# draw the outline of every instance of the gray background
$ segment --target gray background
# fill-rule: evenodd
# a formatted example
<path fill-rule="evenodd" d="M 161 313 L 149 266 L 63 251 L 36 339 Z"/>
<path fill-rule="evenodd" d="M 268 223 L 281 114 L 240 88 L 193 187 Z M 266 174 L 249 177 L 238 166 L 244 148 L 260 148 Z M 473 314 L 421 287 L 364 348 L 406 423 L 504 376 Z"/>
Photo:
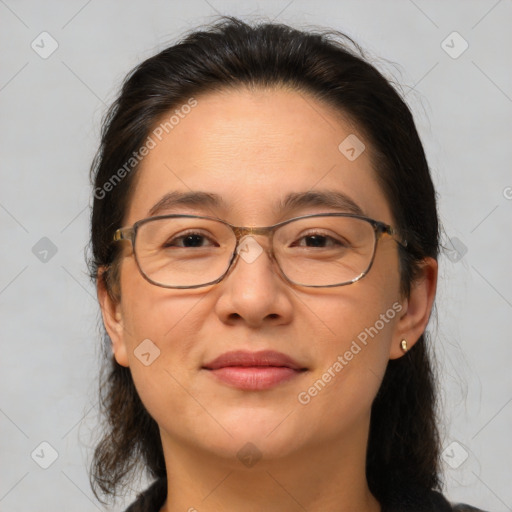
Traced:
<path fill-rule="evenodd" d="M 87 171 L 98 142 L 101 116 L 114 97 L 121 80 L 132 67 L 196 25 L 210 21 L 217 13 L 237 15 L 249 20 L 260 16 L 306 28 L 313 24 L 347 31 L 375 57 L 375 64 L 401 84 L 416 117 L 439 194 L 439 206 L 448 250 L 441 259 L 441 279 L 437 302 L 438 320 L 430 325 L 441 373 L 446 494 L 452 501 L 465 501 L 492 511 L 512 510 L 511 455 L 512 392 L 510 379 L 512 310 L 511 234 L 512 192 L 511 157 L 512 63 L 512 1 L 325 1 L 285 0 L 236 2 L 219 0 L 159 1 L 30 1 L 0 0 L 0 37 L 2 52 L 0 75 L 0 143 L 2 148 L 0 202 L 2 257 L 0 268 L 1 347 L 0 446 L 1 450 L 0 511 L 103 510 L 92 497 L 86 469 L 91 456 L 92 430 L 97 422 L 95 391 L 99 353 L 98 308 L 83 260 L 87 242 L 90 193 Z M 59 46 L 48 58 L 51 42 L 42 32 L 47 31 Z M 452 33 L 456 30 L 470 46 L 459 56 L 465 42 Z M 59 456 L 46 470 L 39 466 L 52 463 L 52 448 Z"/>

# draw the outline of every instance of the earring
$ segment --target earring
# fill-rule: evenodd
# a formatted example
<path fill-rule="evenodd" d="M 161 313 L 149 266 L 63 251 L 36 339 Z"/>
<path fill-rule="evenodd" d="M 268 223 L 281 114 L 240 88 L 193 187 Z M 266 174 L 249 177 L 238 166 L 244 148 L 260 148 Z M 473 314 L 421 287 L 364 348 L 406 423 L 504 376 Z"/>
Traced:
<path fill-rule="evenodd" d="M 404 353 L 408 351 L 407 345 L 407 341 L 404 339 L 402 339 L 400 345 Z"/>

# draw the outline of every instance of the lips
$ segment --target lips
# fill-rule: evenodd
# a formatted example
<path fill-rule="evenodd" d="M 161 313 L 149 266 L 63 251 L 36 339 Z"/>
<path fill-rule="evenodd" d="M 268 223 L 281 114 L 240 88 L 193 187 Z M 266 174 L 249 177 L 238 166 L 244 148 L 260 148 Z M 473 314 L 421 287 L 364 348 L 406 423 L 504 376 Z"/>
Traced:
<path fill-rule="evenodd" d="M 269 389 L 298 377 L 302 373 L 307 370 L 290 357 L 279 352 L 271 351 L 250 352 L 246 351 L 234 351 L 223 354 L 202 367 L 219 382 L 230 387 L 246 391 L 261 391 Z"/>
<path fill-rule="evenodd" d="M 210 362 L 204 365 L 204 369 L 215 370 L 226 367 L 286 367 L 297 371 L 306 370 L 290 357 L 282 353 L 274 351 L 267 350 L 258 352 L 240 351 L 236 351 L 226 352 Z"/>

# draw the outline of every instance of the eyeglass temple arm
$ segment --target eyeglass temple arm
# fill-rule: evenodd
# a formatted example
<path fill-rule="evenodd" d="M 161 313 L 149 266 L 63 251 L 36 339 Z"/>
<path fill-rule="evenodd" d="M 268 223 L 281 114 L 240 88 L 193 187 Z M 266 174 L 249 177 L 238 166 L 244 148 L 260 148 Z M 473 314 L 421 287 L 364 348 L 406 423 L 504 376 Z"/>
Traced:
<path fill-rule="evenodd" d="M 408 246 L 408 241 L 404 238 L 400 232 L 391 226 L 387 225 L 383 225 L 382 227 L 383 231 L 393 238 L 395 241 L 405 248 L 409 247 Z"/>
<path fill-rule="evenodd" d="M 113 237 L 113 241 L 115 241 L 128 240 L 133 242 L 134 230 L 131 226 L 127 228 L 120 228 L 116 230 Z"/>

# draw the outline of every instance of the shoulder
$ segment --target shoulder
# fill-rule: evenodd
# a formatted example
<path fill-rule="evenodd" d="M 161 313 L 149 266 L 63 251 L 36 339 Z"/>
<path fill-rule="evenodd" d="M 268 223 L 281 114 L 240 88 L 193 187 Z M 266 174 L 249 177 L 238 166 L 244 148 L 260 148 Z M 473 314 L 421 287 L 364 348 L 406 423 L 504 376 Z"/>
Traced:
<path fill-rule="evenodd" d="M 167 482 L 165 478 L 162 478 L 157 480 L 146 490 L 138 495 L 137 499 L 127 508 L 125 512 L 159 512 L 166 499 L 167 493 Z"/>
<path fill-rule="evenodd" d="M 430 510 L 434 512 L 487 512 L 485 511 L 474 507 L 467 504 L 461 503 L 454 504 L 449 502 L 442 494 L 436 491 L 431 491 L 432 507 Z"/>
<path fill-rule="evenodd" d="M 420 490 L 409 486 L 406 490 L 402 489 L 400 493 L 391 495 L 382 506 L 382 512 L 487 512 L 466 504 L 460 503 L 455 504 L 448 501 L 445 496 L 439 492 L 432 490 Z"/>
<path fill-rule="evenodd" d="M 487 512 L 466 504 L 450 504 L 443 495 L 435 491 L 430 491 L 428 494 L 416 495 L 413 499 L 411 495 L 401 497 L 396 499 L 382 507 L 382 512 Z M 125 512 L 159 512 L 165 501 L 167 494 L 167 482 L 165 478 L 157 479 L 146 491 L 139 494 L 135 502 L 131 504 Z"/>
<path fill-rule="evenodd" d="M 462 504 L 458 503 L 460 504 L 453 505 L 452 510 L 454 512 L 487 512 L 483 510 L 466 504 Z"/>

